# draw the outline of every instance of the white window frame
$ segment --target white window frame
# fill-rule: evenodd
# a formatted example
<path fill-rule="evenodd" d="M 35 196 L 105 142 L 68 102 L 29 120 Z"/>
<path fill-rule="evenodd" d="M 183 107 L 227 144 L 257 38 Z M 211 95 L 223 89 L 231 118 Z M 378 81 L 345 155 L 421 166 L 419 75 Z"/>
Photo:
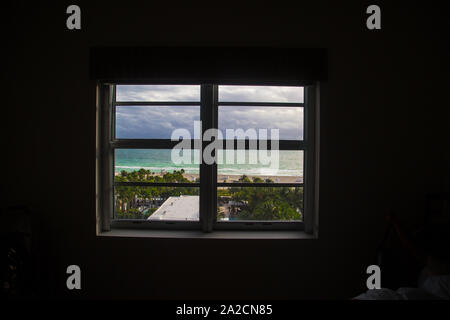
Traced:
<path fill-rule="evenodd" d="M 302 141 L 280 141 L 280 150 L 303 150 L 304 159 L 303 186 L 303 222 L 279 221 L 216 221 L 217 211 L 217 165 L 200 165 L 200 221 L 160 221 L 138 220 L 113 220 L 114 203 L 114 148 L 159 148 L 170 149 L 178 142 L 167 143 L 167 139 L 114 139 L 115 123 L 115 91 L 115 85 L 136 83 L 103 83 L 99 82 L 96 89 L 97 97 L 97 152 L 96 156 L 97 226 L 97 234 L 119 228 L 128 229 L 201 230 L 205 232 L 210 232 L 214 230 L 297 230 L 318 236 L 319 154 L 319 82 L 304 86 L 304 102 L 300 104 L 304 109 L 304 133 Z M 190 102 L 185 105 L 200 105 L 200 109 L 203 132 L 209 128 L 218 128 L 218 84 L 200 84 L 201 90 L 201 98 L 198 104 Z M 281 103 L 260 103 L 267 106 L 288 105 Z M 136 104 L 155 105 L 161 103 L 151 103 L 140 102 Z M 279 185 L 274 183 L 273 188 Z"/>

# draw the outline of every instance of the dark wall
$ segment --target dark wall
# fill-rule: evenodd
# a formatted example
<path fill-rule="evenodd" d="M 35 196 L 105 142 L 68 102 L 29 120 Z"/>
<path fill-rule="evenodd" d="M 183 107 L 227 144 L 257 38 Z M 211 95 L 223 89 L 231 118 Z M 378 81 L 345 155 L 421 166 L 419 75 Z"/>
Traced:
<path fill-rule="evenodd" d="M 448 125 L 449 121 L 448 40 L 448 20 L 439 4 L 414 5 L 409 2 L 382 5 L 382 31 L 368 31 L 365 26 L 367 2 L 318 1 L 298 2 L 297 7 L 268 5 L 264 2 L 213 2 L 202 3 L 144 2 L 78 2 L 82 11 L 82 31 L 68 31 L 65 26 L 67 2 L 52 6 L 18 1 L 7 11 L 3 29 L 3 76 L 6 99 L 2 109 L 2 161 L 3 205 L 26 204 L 33 208 L 39 261 L 39 291 L 42 295 L 121 298 L 348 298 L 365 290 L 366 271 L 386 227 L 384 216 L 392 207 L 405 220 L 420 220 L 425 193 L 449 190 L 449 160 Z M 321 98 L 320 235 L 319 240 L 277 241 L 121 239 L 95 237 L 95 83 L 89 79 L 89 47 L 98 45 L 245 46 L 323 47 L 329 49 L 329 81 L 323 85 Z M 82 270 L 82 291 L 73 293 L 65 289 L 65 269 L 70 264 L 79 264 Z"/>

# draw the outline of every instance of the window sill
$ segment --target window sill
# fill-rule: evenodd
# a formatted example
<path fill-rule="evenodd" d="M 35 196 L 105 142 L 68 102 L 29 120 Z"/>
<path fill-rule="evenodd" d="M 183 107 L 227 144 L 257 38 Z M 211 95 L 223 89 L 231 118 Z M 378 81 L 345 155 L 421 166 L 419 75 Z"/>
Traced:
<path fill-rule="evenodd" d="M 131 229 L 112 229 L 111 231 L 98 233 L 98 236 L 103 237 L 114 237 L 137 238 L 143 238 L 174 239 L 178 238 L 183 239 L 254 239 L 285 240 L 310 239 L 317 239 L 316 236 L 306 233 L 303 231 L 288 230 L 276 231 L 265 231 L 219 230 L 210 233 L 206 233 L 195 230 L 153 230 Z"/>

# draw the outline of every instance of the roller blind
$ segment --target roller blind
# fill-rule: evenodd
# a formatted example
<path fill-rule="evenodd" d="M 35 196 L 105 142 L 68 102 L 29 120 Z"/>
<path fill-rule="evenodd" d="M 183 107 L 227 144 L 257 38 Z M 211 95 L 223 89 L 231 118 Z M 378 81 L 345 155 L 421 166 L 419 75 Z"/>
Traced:
<path fill-rule="evenodd" d="M 90 49 L 90 75 L 91 79 L 117 83 L 124 82 L 158 84 L 197 84 L 202 83 L 243 85 L 247 84 L 260 85 L 305 85 L 318 81 L 327 80 L 327 49 L 303 48 L 225 47 L 95 47 Z"/>

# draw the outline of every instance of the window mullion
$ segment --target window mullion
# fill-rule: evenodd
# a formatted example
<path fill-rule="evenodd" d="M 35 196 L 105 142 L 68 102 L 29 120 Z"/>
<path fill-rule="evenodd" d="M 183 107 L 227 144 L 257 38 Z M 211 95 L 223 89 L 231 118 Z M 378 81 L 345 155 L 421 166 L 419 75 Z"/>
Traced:
<path fill-rule="evenodd" d="M 114 164 L 113 153 L 113 149 L 110 144 L 113 133 L 113 126 L 111 120 L 113 116 L 112 113 L 112 100 L 114 93 L 114 86 L 99 84 L 97 90 L 98 126 L 99 130 L 97 133 L 98 140 L 97 151 L 98 152 L 97 156 L 98 162 L 97 166 L 99 169 L 97 175 L 97 188 L 98 196 L 100 200 L 98 209 L 99 213 L 97 218 L 101 220 L 97 222 L 99 232 L 110 231 L 110 222 L 112 218 L 113 206 L 113 168 Z"/>
<path fill-rule="evenodd" d="M 212 230 L 213 226 L 217 219 L 217 159 L 218 155 L 217 154 L 218 150 L 216 150 L 216 160 L 212 166 L 212 180 L 211 184 L 212 184 L 211 188 L 212 192 L 211 198 L 212 202 L 210 214 L 210 230 Z M 212 99 L 213 103 L 212 108 L 212 112 L 213 128 L 218 129 L 218 107 L 219 103 L 218 100 L 218 85 L 213 85 L 213 95 Z"/>
<path fill-rule="evenodd" d="M 316 97 L 316 90 L 315 86 L 305 86 L 304 90 L 305 94 L 304 101 L 305 101 L 304 130 L 304 138 L 310 147 L 304 150 L 304 182 L 307 187 L 304 190 L 304 210 L 305 214 L 304 219 L 305 231 L 308 233 L 313 233 L 314 226 L 315 200 L 315 184 L 316 180 L 315 163 L 316 162 L 315 155 L 315 136 L 316 130 L 315 125 L 316 113 L 315 115 Z"/>
<path fill-rule="evenodd" d="M 217 165 L 213 164 L 209 165 L 204 162 L 203 155 L 204 148 L 211 142 L 207 141 L 203 141 L 202 148 L 200 170 L 200 223 L 204 232 L 211 232 L 217 208 L 216 197 L 217 191 L 216 189 Z M 217 114 L 217 86 L 210 84 L 201 85 L 201 107 L 202 135 L 209 129 L 217 128 L 218 119 Z"/>

